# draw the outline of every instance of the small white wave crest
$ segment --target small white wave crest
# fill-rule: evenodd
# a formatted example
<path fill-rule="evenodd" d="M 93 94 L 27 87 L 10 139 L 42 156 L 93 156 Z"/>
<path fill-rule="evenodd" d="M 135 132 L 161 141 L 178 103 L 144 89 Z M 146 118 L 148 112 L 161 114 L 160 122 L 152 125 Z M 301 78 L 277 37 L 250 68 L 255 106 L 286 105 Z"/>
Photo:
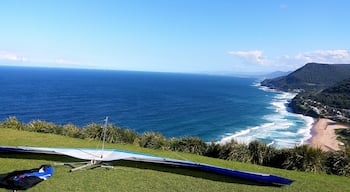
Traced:
<path fill-rule="evenodd" d="M 303 144 L 311 138 L 311 131 L 312 125 L 314 121 L 313 118 L 304 116 L 297 114 L 292 113 L 288 111 L 288 104 L 292 98 L 296 95 L 295 93 L 281 92 L 264 87 L 255 85 L 260 89 L 266 91 L 273 92 L 277 93 L 272 97 L 272 101 L 270 103 L 271 109 L 273 109 L 271 113 L 260 118 L 265 122 L 260 125 L 251 127 L 246 127 L 237 132 L 224 134 L 226 135 L 218 142 L 224 144 L 229 142 L 233 139 L 239 143 L 243 143 L 247 144 L 255 140 L 262 141 L 272 146 L 279 148 L 288 148 Z"/>

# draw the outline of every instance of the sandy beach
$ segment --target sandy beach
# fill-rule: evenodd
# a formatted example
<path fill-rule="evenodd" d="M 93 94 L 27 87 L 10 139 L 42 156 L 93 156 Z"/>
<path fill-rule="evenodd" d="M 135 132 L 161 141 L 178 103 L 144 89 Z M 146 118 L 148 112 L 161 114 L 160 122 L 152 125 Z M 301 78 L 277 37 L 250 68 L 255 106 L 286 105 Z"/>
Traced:
<path fill-rule="evenodd" d="M 325 151 L 331 151 L 340 150 L 340 145 L 342 145 L 342 143 L 336 139 L 335 129 L 347 128 L 349 127 L 341 124 L 340 124 L 328 119 L 321 118 L 316 120 L 314 125 L 312 129 L 312 137 L 310 143 L 310 147 L 320 148 Z"/>

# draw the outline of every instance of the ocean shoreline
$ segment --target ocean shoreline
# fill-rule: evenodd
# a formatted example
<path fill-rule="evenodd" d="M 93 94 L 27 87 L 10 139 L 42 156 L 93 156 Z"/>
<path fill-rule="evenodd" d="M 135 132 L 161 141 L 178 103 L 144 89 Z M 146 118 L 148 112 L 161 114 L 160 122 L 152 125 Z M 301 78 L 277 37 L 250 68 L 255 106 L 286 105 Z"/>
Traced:
<path fill-rule="evenodd" d="M 311 131 L 312 136 L 309 140 L 309 141 L 308 145 L 312 147 L 313 148 L 318 148 L 324 151 L 334 151 L 341 150 L 341 146 L 344 144 L 338 140 L 337 141 L 337 136 L 335 132 L 335 129 L 345 129 L 349 128 L 349 126 L 341 124 L 332 120 L 324 118 L 320 118 L 318 119 L 314 119 L 315 121 Z"/>
<path fill-rule="evenodd" d="M 341 150 L 340 146 L 344 145 L 341 141 L 337 140 L 337 136 L 335 132 L 335 129 L 345 129 L 350 128 L 350 126 L 339 123 L 330 119 L 324 118 L 314 118 L 307 116 L 299 114 L 300 115 L 304 117 L 304 121 L 307 123 L 307 119 L 305 118 L 311 118 L 313 119 L 313 123 L 307 125 L 306 128 L 311 131 L 309 131 L 310 137 L 306 138 L 301 141 L 300 145 L 306 144 L 313 148 L 319 148 L 324 151 L 334 151 Z M 289 92 L 281 91 L 277 89 L 272 89 L 268 87 L 264 86 L 259 86 L 265 91 L 273 91 L 289 93 L 293 93 L 294 92 Z M 292 111 L 288 110 L 288 112 L 295 114 L 297 114 Z M 288 105 L 290 102 L 289 100 Z"/>
<path fill-rule="evenodd" d="M 274 112 L 266 115 L 261 118 L 265 120 L 265 122 L 259 125 L 247 127 L 239 131 L 231 133 L 228 135 L 226 135 L 217 142 L 223 144 L 230 142 L 233 139 L 239 143 L 247 144 L 254 140 L 258 140 L 262 138 L 266 140 L 272 140 L 266 144 L 279 148 L 292 148 L 300 145 L 307 144 L 312 137 L 312 128 L 315 122 L 313 118 L 311 117 L 296 113 L 290 110 L 288 106 L 292 98 L 297 94 L 293 92 L 287 92 L 274 89 L 264 86 L 262 86 L 258 83 L 254 83 L 253 86 L 265 92 L 273 92 L 277 94 L 273 97 L 270 103 L 270 107 L 273 108 Z M 266 135 L 267 132 L 271 132 L 272 134 L 276 134 L 276 136 Z M 301 123 L 299 122 L 302 121 L 303 125 L 296 126 Z M 266 139 L 263 137 L 266 136 Z"/>

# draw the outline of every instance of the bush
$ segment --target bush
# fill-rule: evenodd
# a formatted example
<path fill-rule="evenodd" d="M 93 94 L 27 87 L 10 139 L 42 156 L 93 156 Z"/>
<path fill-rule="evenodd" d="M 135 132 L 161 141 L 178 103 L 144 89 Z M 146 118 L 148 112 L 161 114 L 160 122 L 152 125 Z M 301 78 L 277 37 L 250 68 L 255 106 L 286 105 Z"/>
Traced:
<path fill-rule="evenodd" d="M 101 139 L 103 135 L 103 131 L 102 126 L 94 123 L 88 125 L 86 125 L 88 126 L 84 128 L 84 132 L 86 136 L 86 138 L 92 139 L 99 140 Z"/>
<path fill-rule="evenodd" d="M 44 133 L 50 133 L 57 134 L 61 135 L 62 133 L 62 127 L 49 122 L 38 120 L 33 120 L 35 121 L 31 121 L 27 126 L 28 130 L 30 131 Z"/>
<path fill-rule="evenodd" d="M 23 130 L 25 129 L 25 125 L 18 121 L 16 117 L 10 117 L 6 119 L 6 121 L 0 123 L 0 128 L 6 128 L 19 130 Z"/>
<path fill-rule="evenodd" d="M 159 133 L 152 132 L 148 132 L 141 135 L 138 141 L 138 145 L 141 147 L 147 148 L 158 149 L 165 149 L 167 146 L 167 141 L 165 137 Z"/>
<path fill-rule="evenodd" d="M 109 125 L 106 130 L 106 136 L 105 141 L 108 143 L 127 143 L 132 144 L 137 137 L 138 137 L 136 133 L 137 132 L 131 131 L 133 130 L 119 128 L 112 125 Z M 84 130 L 84 136 L 85 134 L 87 138 L 98 140 L 103 140 L 103 125 L 93 124 L 89 124 Z"/>
<path fill-rule="evenodd" d="M 250 162 L 251 158 L 247 145 L 243 144 L 240 144 L 233 140 L 229 143 L 226 143 L 226 144 L 222 146 L 222 149 L 219 155 L 219 158 L 229 160 L 243 162 Z"/>
<path fill-rule="evenodd" d="M 252 141 L 254 142 L 249 143 L 248 148 L 251 160 L 251 163 L 261 165 L 269 165 L 271 160 L 273 157 L 275 153 L 275 149 L 272 147 L 266 145 L 268 144 L 261 143 L 257 141 Z"/>
<path fill-rule="evenodd" d="M 169 145 L 169 149 L 173 151 L 184 152 L 186 152 L 201 155 L 205 154 L 207 147 L 206 143 L 201 140 L 201 139 L 194 137 L 184 137 L 182 138 L 174 138 L 170 140 Z"/>
<path fill-rule="evenodd" d="M 291 152 L 291 149 L 281 149 L 279 150 L 274 150 L 274 154 L 270 157 L 269 163 L 265 166 L 268 166 L 278 168 L 284 168 L 284 164 L 290 156 Z"/>
<path fill-rule="evenodd" d="M 82 129 L 75 126 L 76 125 L 70 124 L 66 124 L 68 125 L 64 125 L 62 129 L 62 135 L 75 138 L 80 138 L 82 139 L 86 137 Z"/>
<path fill-rule="evenodd" d="M 114 128 L 114 133 L 116 136 L 116 142 L 119 143 L 124 143 L 132 144 L 134 141 L 138 136 L 136 132 L 129 129 L 124 129 L 117 127 L 112 126 L 113 130 Z"/>
<path fill-rule="evenodd" d="M 285 169 L 297 170 L 311 172 L 319 173 L 324 171 L 326 169 L 324 168 L 325 162 L 324 164 L 325 159 L 324 152 L 320 149 L 315 149 L 310 147 L 306 145 L 301 145 L 303 146 L 298 146 L 290 150 L 286 161 L 282 164 Z"/>
<path fill-rule="evenodd" d="M 207 144 L 207 148 L 205 154 L 202 155 L 215 158 L 219 158 L 220 153 L 222 149 L 221 145 L 217 143 L 213 142 L 211 142 L 208 146 Z"/>
<path fill-rule="evenodd" d="M 326 173 L 328 174 L 332 174 L 344 176 L 350 176 L 350 148 L 348 148 L 344 151 L 340 151 L 330 152 L 327 153 L 326 161 L 325 166 L 326 164 Z"/>

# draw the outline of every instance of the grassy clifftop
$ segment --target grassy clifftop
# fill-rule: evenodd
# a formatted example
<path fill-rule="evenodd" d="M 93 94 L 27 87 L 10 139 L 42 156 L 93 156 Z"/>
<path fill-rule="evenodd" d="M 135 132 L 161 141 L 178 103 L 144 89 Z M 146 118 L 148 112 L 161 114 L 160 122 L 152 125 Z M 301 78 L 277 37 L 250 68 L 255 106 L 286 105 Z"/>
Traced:
<path fill-rule="evenodd" d="M 248 164 L 222 160 L 192 154 L 149 149 L 137 147 L 133 145 L 107 144 L 106 148 L 127 150 L 157 155 L 171 158 L 182 159 L 235 169 L 279 175 L 285 177 L 295 180 L 292 185 L 283 187 L 265 186 L 233 178 L 194 170 L 150 164 L 119 161 L 114 162 L 115 168 L 111 170 L 100 169 L 81 171 L 69 173 L 69 168 L 64 166 L 55 166 L 55 171 L 53 177 L 48 180 L 41 183 L 29 191 L 145 191 L 143 192 L 152 191 L 262 191 L 266 192 L 271 191 L 347 191 L 349 178 L 345 177 L 330 175 L 309 173 L 283 170 Z M 19 146 L 71 147 L 97 148 L 99 142 L 54 135 L 37 133 L 7 129 L 0 129 L 0 145 Z M 53 164 L 56 162 L 64 162 L 70 159 L 54 156 L 42 156 L 44 155 L 30 156 L 25 155 L 15 156 L 1 154 L 0 159 L 0 173 L 8 172 L 18 169 L 27 169 L 37 167 L 42 164 Z"/>

